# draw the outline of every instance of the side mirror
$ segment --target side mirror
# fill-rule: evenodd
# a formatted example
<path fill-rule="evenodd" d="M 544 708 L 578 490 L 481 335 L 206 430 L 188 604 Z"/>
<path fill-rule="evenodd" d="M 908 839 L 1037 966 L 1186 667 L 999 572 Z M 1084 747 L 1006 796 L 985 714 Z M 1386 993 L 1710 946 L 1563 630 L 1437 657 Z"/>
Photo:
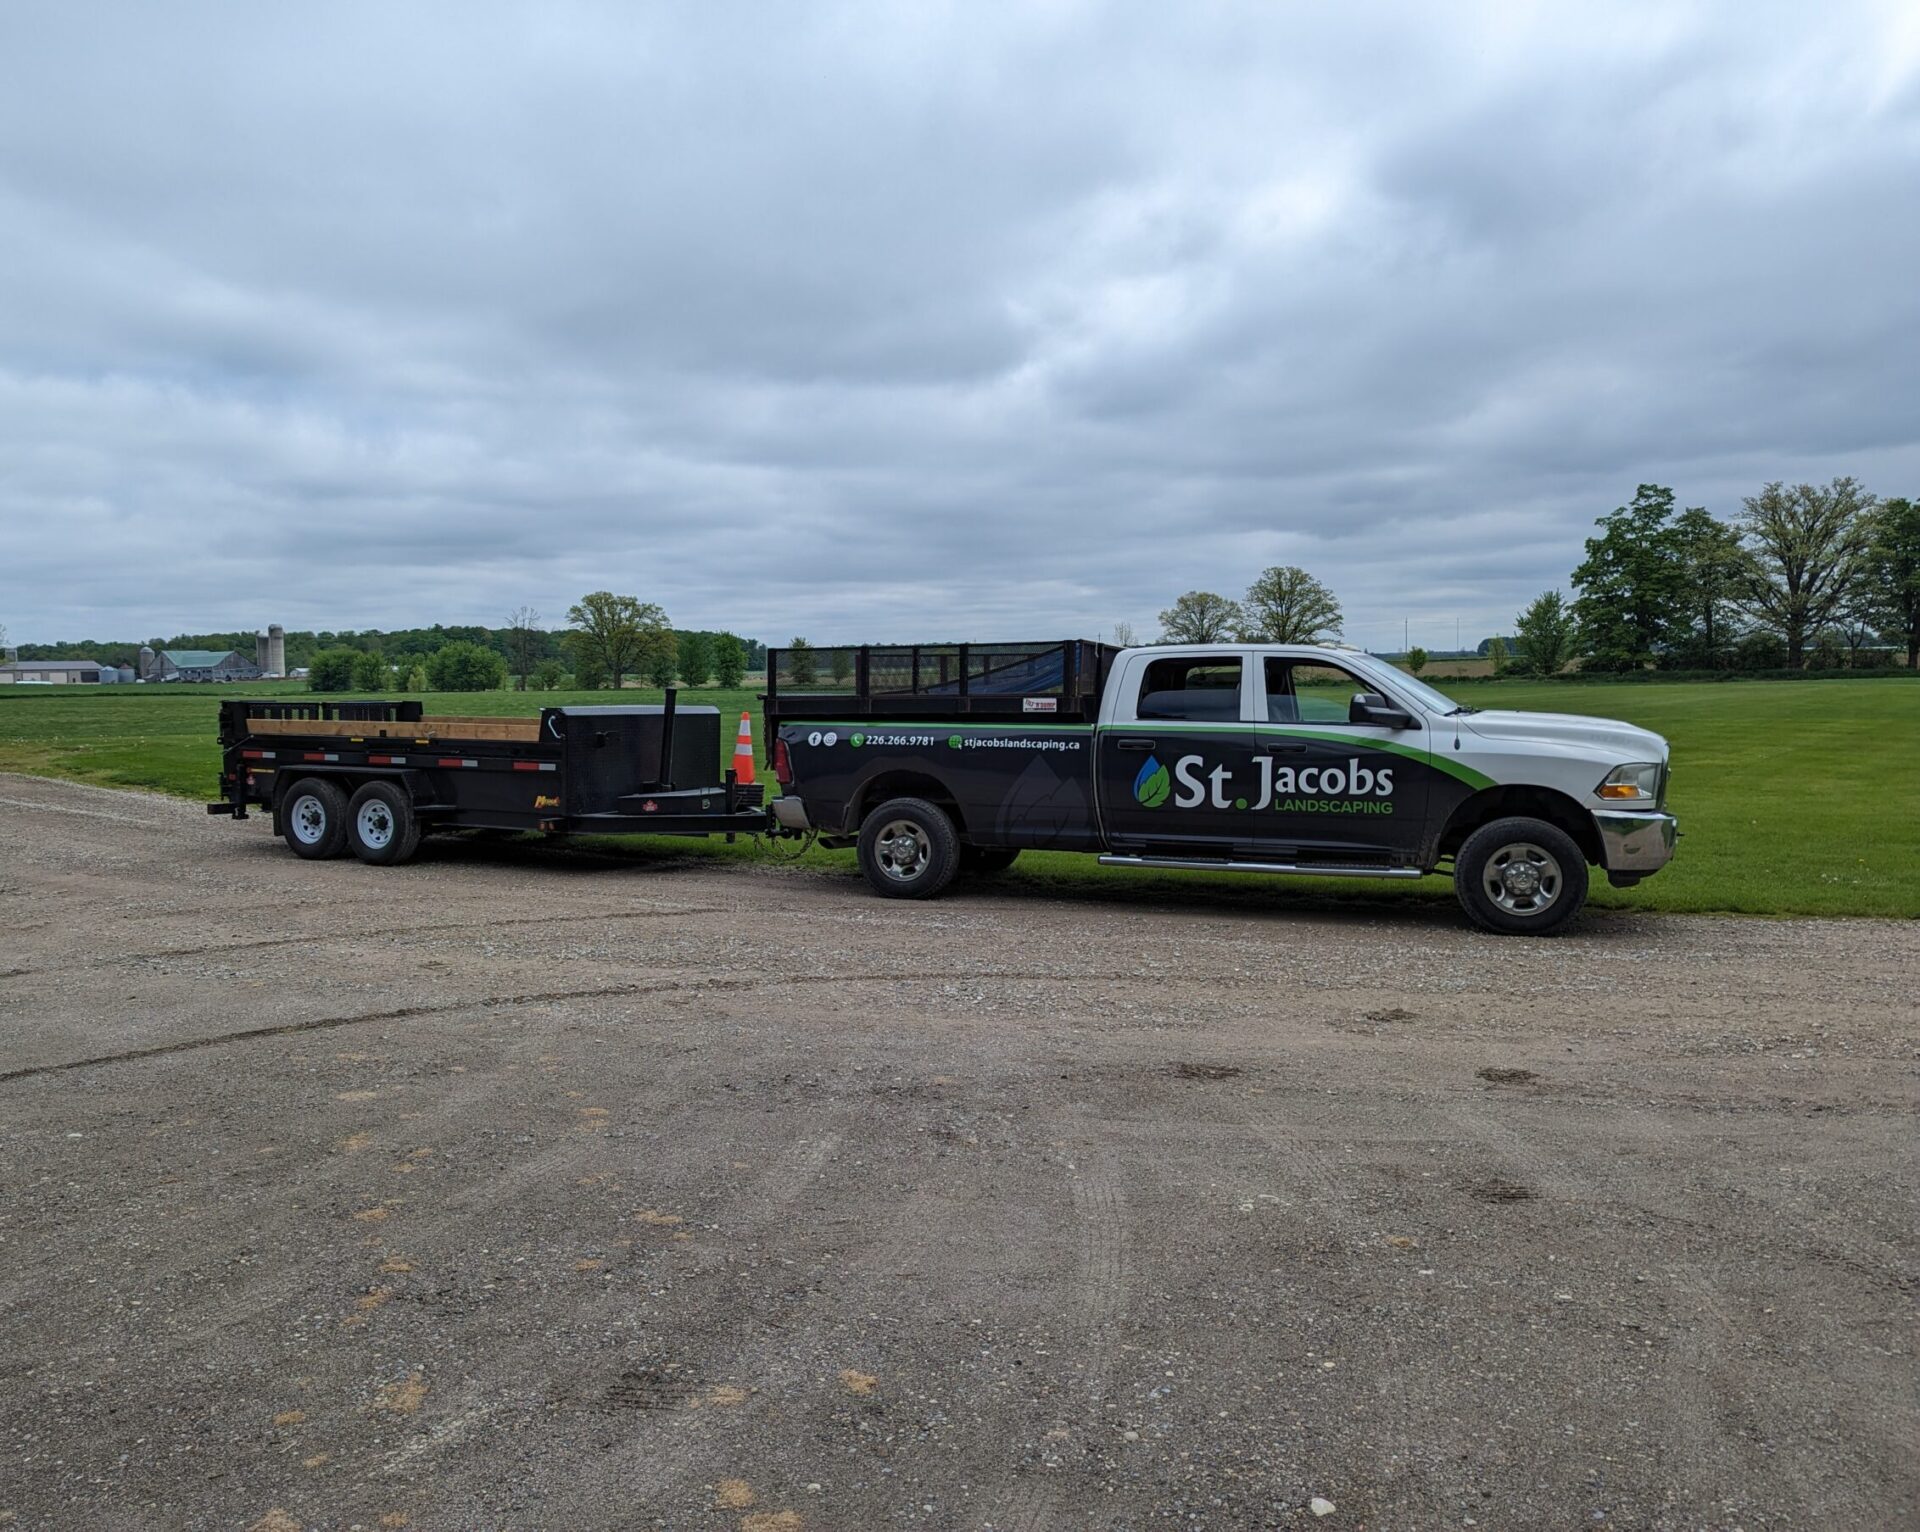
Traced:
<path fill-rule="evenodd" d="M 1350 701 L 1349 724 L 1371 725 L 1395 729 L 1410 729 L 1416 726 L 1411 715 L 1389 702 L 1385 696 L 1376 692 L 1359 692 Z"/>

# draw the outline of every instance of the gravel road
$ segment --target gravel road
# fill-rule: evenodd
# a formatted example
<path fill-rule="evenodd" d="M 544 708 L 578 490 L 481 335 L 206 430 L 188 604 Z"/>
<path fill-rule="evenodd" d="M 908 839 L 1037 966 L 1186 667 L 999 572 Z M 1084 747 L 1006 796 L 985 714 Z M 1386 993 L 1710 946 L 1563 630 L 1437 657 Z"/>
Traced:
<path fill-rule="evenodd" d="M 0 1523 L 11 1528 L 669 1528 L 719 1532 L 1336 1528 L 1896 1528 L 1920 1519 L 1920 1370 L 1915 1367 L 1919 924 L 1593 915 L 1550 943 L 1475 935 L 1450 907 L 1278 909 L 1268 884 L 1192 900 L 1177 885 L 1060 893 L 999 879 L 924 906 L 878 901 L 848 872 L 438 839 L 407 869 L 296 861 L 258 820 L 237 827 L 173 800 L 0 776 Z"/>

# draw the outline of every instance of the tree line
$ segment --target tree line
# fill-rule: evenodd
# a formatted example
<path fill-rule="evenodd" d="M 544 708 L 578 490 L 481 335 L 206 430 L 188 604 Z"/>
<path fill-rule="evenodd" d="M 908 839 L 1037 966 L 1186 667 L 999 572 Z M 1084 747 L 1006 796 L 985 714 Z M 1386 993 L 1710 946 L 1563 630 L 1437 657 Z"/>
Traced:
<path fill-rule="evenodd" d="M 1700 506 L 1676 511 L 1674 491 L 1662 485 L 1640 484 L 1632 502 L 1595 521 L 1600 535 L 1585 540 L 1583 561 L 1570 574 L 1573 600 L 1558 590 L 1544 592 L 1516 617 L 1513 649 L 1516 668 L 1552 676 L 1576 660 L 1583 671 L 1810 669 L 1885 663 L 1900 648 L 1910 668 L 1920 662 L 1920 502 L 1905 498 L 1881 500 L 1845 475 L 1825 485 L 1768 483 L 1725 523 Z"/>
<path fill-rule="evenodd" d="M 1823 485 L 1768 483 L 1727 523 L 1700 507 L 1677 508 L 1671 488 L 1643 483 L 1630 503 L 1601 518 L 1570 578 L 1573 600 L 1557 590 L 1545 591 L 1516 616 L 1514 635 L 1482 641 L 1496 671 L 1557 675 L 1577 660 L 1583 671 L 1804 669 L 1884 663 L 1891 647 L 1904 650 L 1909 668 L 1920 664 L 1920 503 L 1908 498 L 1880 500 L 1849 476 Z M 1186 591 L 1159 615 L 1161 643 L 1265 642 L 1310 643 L 1336 638 L 1344 625 L 1339 602 L 1323 583 L 1296 565 L 1267 568 L 1238 600 L 1208 591 Z M 1416 648 L 1406 658 L 1417 672 L 1429 657 Z M 1114 629 L 1118 643 L 1135 642 L 1124 622 Z"/>
<path fill-rule="evenodd" d="M 660 605 L 607 591 L 587 593 L 569 608 L 566 629 L 549 629 L 533 607 L 517 608 L 501 628 L 472 630 L 477 636 L 452 637 L 426 654 L 390 651 L 385 645 L 338 643 L 315 654 L 307 666 L 309 689 L 316 691 L 484 691 L 512 684 L 518 690 L 619 689 L 631 677 L 660 688 L 675 685 L 739 688 L 754 661 L 764 663 L 764 645 L 728 632 L 673 629 Z"/>

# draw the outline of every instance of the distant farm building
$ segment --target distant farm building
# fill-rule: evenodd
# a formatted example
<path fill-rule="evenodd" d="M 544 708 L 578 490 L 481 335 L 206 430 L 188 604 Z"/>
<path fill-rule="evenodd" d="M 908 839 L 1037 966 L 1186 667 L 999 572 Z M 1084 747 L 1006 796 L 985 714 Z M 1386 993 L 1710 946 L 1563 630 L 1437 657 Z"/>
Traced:
<path fill-rule="evenodd" d="M 140 653 L 141 679 L 151 682 L 215 682 L 260 680 L 266 672 L 256 659 L 237 650 L 163 650 L 158 652 L 143 647 Z"/>
<path fill-rule="evenodd" d="M 12 661 L 0 667 L 0 684 L 96 684 L 120 679 L 115 668 L 89 660 L 61 660 L 57 661 Z"/>

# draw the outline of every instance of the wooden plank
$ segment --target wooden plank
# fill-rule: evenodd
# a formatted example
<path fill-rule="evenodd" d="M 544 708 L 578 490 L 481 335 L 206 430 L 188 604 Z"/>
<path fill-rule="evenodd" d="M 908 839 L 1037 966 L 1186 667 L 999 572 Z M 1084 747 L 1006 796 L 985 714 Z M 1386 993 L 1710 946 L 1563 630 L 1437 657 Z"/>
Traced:
<path fill-rule="evenodd" d="M 478 719 L 430 717 L 413 722 L 361 720 L 341 721 L 328 720 L 249 718 L 247 726 L 251 734 L 265 736 L 300 736 L 321 738 L 454 741 L 463 739 L 476 741 L 537 743 L 541 740 L 538 720 L 492 718 Z"/>

